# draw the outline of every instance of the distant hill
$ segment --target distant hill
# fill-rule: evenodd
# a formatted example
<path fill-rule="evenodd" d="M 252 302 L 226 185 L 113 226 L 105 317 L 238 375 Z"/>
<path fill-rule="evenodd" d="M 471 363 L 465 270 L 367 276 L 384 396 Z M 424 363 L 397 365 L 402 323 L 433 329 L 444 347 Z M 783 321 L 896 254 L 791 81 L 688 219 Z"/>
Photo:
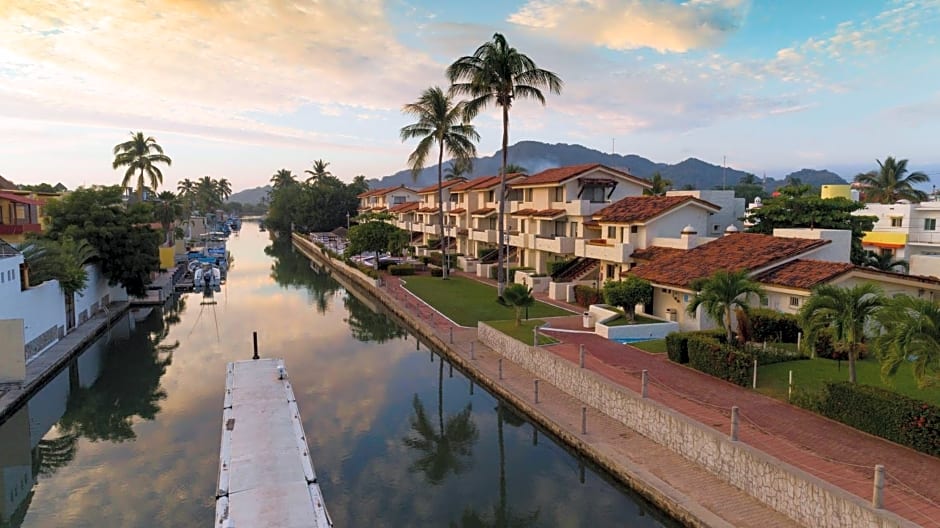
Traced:
<path fill-rule="evenodd" d="M 264 185 L 266 186 L 242 190 L 231 195 L 227 201 L 230 202 L 237 202 L 245 204 L 257 204 L 261 203 L 262 199 L 267 197 L 268 194 L 271 189 L 271 185 Z"/>
<path fill-rule="evenodd" d="M 803 184 L 809 184 L 815 187 L 819 187 L 823 185 L 844 184 L 849 183 L 837 174 L 828 170 L 818 170 L 805 168 L 798 171 L 788 174 L 781 180 L 775 180 L 773 186 L 768 184 L 767 190 L 771 191 L 779 187 L 784 185 L 794 179 L 798 179 Z"/>
<path fill-rule="evenodd" d="M 550 144 L 532 141 L 522 141 L 508 148 L 508 161 L 523 167 L 533 174 L 549 168 L 590 163 L 599 163 L 616 168 L 625 169 L 635 176 L 647 178 L 657 171 L 672 182 L 672 189 L 678 189 L 690 184 L 697 189 L 710 189 L 724 185 L 733 186 L 747 173 L 730 167 L 724 168 L 692 157 L 676 164 L 657 163 L 634 154 L 622 155 L 605 153 L 579 145 L 561 144 Z M 415 188 L 435 184 L 437 176 L 437 166 L 424 168 L 415 181 L 408 169 L 382 178 L 369 181 L 371 188 L 395 186 L 402 184 Z M 803 182 L 815 185 L 846 182 L 833 172 L 804 169 L 787 176 L 799 177 Z M 498 174 L 502 154 L 498 151 L 494 155 L 475 159 L 472 173 L 468 177 Z M 772 190 L 784 184 L 785 180 L 766 179 L 767 190 Z"/>

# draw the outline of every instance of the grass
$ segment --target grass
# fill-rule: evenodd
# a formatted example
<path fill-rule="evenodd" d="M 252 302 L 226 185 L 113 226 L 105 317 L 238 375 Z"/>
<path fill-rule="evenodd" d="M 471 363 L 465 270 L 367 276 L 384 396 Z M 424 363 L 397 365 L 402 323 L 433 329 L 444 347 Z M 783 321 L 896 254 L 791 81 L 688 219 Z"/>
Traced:
<path fill-rule="evenodd" d="M 476 326 L 479 321 L 502 321 L 515 319 L 515 309 L 497 303 L 496 288 L 480 282 L 462 277 L 451 277 L 445 281 L 440 278 L 425 276 L 409 276 L 403 278 L 407 289 L 458 324 L 465 326 Z M 528 314 L 530 318 L 540 318 L 571 315 L 574 313 L 536 300 L 534 305 L 529 307 Z"/>
<path fill-rule="evenodd" d="M 651 353 L 666 353 L 666 344 L 665 339 L 654 339 L 650 340 L 631 343 L 629 345 Z"/>
<path fill-rule="evenodd" d="M 633 321 L 628 320 L 625 315 L 621 315 L 616 318 L 609 321 L 603 322 L 604 325 L 609 326 L 619 326 L 639 324 L 652 324 L 663 323 L 663 321 L 642 316 L 637 314 Z"/>
<path fill-rule="evenodd" d="M 786 399 L 788 388 L 788 372 L 793 370 L 795 388 L 813 391 L 819 390 L 825 381 L 842 381 L 848 379 L 848 361 L 839 362 L 828 359 L 810 359 L 785 362 L 758 367 L 758 391 L 779 399 Z M 858 383 L 888 389 L 912 398 L 919 399 L 935 405 L 940 405 L 940 386 L 928 387 L 924 389 L 917 388 L 909 365 L 903 365 L 894 378 L 886 384 L 881 379 L 880 364 L 875 358 L 869 357 L 856 363 L 857 377 Z"/>
<path fill-rule="evenodd" d="M 517 327 L 514 320 L 498 321 L 488 321 L 487 324 L 517 340 L 528 344 L 532 344 L 533 338 L 533 328 L 537 325 L 545 324 L 542 320 L 531 319 L 527 321 L 523 320 Z M 553 344 L 558 342 L 557 340 L 540 332 L 538 344 L 541 345 Z"/>

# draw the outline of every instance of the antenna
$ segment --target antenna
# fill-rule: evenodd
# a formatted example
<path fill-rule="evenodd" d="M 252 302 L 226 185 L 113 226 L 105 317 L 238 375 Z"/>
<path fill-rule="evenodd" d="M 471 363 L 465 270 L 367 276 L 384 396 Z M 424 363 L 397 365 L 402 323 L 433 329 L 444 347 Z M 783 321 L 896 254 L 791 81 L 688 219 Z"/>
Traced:
<path fill-rule="evenodd" d="M 612 154 L 616 154 L 615 147 L 615 138 L 613 138 L 611 139 L 612 145 L 611 149 L 612 153 Z"/>
<path fill-rule="evenodd" d="M 723 156 L 723 189 L 727 189 L 727 182 L 726 173 L 727 171 L 726 156 Z"/>

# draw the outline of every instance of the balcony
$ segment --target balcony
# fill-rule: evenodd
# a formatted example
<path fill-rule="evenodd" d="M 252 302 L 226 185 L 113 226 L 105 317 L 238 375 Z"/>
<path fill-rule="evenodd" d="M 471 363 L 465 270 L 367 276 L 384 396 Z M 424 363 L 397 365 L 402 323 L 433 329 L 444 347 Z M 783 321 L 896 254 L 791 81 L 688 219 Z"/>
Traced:
<path fill-rule="evenodd" d="M 535 235 L 534 246 L 537 250 L 549 252 L 557 254 L 573 254 L 575 250 L 575 238 L 569 237 L 555 236 Z"/>
<path fill-rule="evenodd" d="M 470 238 L 473 240 L 486 243 L 493 244 L 497 243 L 498 238 L 497 235 L 497 231 L 494 229 L 471 229 L 470 232 Z"/>
<path fill-rule="evenodd" d="M 608 201 L 602 202 L 592 202 L 588 200 L 573 200 L 564 203 L 564 208 L 568 216 L 590 216 L 612 203 Z M 555 206 L 556 202 L 552 204 Z"/>
<path fill-rule="evenodd" d="M 908 236 L 908 244 L 931 245 L 940 245 L 940 232 L 924 231 L 919 232 L 911 232 Z"/>
<path fill-rule="evenodd" d="M 508 232 L 508 245 L 515 247 L 522 248 L 528 248 L 532 247 L 530 239 L 532 236 L 524 233 L 512 232 Z"/>
<path fill-rule="evenodd" d="M 41 233 L 41 224 L 36 223 L 32 224 L 0 224 L 0 235 L 18 235 L 28 233 Z"/>
<path fill-rule="evenodd" d="M 610 262 L 622 263 L 626 262 L 634 250 L 633 246 L 628 243 L 618 243 L 608 242 L 604 239 L 584 240 L 580 239 L 576 241 L 574 252 L 576 256 L 600 260 Z"/>

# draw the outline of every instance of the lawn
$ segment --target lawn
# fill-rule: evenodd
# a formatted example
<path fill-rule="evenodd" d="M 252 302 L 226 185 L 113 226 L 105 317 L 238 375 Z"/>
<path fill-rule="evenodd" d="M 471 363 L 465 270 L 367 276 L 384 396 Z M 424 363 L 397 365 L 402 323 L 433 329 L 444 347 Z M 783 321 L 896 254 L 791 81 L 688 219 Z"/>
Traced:
<path fill-rule="evenodd" d="M 445 281 L 440 278 L 427 276 L 410 276 L 403 279 L 407 289 L 455 322 L 464 326 L 476 326 L 479 321 L 499 321 L 515 319 L 515 309 L 497 303 L 496 288 L 480 282 L 462 277 L 453 277 Z M 528 315 L 532 318 L 540 318 L 573 315 L 573 313 L 542 302 L 537 302 L 528 308 Z"/>
<path fill-rule="evenodd" d="M 523 320 L 519 326 L 516 326 L 514 320 L 499 321 L 489 321 L 486 323 L 499 331 L 527 344 L 532 344 L 533 340 L 533 326 L 545 324 L 543 320 L 531 319 L 527 321 Z M 557 340 L 540 332 L 538 345 L 544 345 L 557 343 Z"/>
<path fill-rule="evenodd" d="M 809 360 L 791 361 L 759 367 L 758 374 L 758 391 L 777 398 L 786 399 L 788 388 L 788 372 L 793 369 L 794 387 L 812 391 L 820 389 L 825 381 L 840 381 L 848 379 L 848 361 L 839 362 L 827 359 L 807 359 Z M 891 390 L 909 397 L 918 399 L 940 406 L 940 385 L 918 390 L 909 365 L 902 366 L 895 377 L 887 384 L 883 383 L 880 373 L 880 365 L 876 358 L 867 358 L 856 363 L 858 382 Z"/>
<path fill-rule="evenodd" d="M 640 324 L 652 324 L 663 323 L 663 321 L 642 316 L 637 314 L 632 322 L 623 315 L 617 317 L 617 318 L 602 323 L 607 326 L 618 326 Z"/>
<path fill-rule="evenodd" d="M 652 339 L 654 340 L 638 341 L 640 342 L 629 343 L 629 345 L 651 353 L 666 353 L 666 344 L 665 339 Z"/>

